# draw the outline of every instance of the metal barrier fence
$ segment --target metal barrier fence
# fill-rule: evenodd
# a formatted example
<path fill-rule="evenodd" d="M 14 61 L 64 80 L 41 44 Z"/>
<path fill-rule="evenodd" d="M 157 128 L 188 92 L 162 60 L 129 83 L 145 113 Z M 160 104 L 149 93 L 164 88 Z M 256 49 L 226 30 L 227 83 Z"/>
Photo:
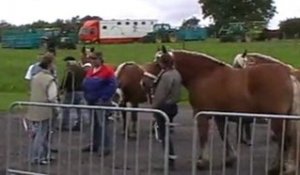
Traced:
<path fill-rule="evenodd" d="M 110 174 L 114 175 L 119 174 L 133 174 L 138 175 L 143 174 L 152 175 L 152 168 L 153 160 L 151 159 L 156 159 L 155 162 L 161 162 L 153 155 L 161 155 L 163 163 L 163 174 L 168 175 L 169 171 L 169 126 L 170 124 L 168 116 L 163 112 L 159 110 L 143 108 L 127 108 L 103 106 L 72 105 L 43 103 L 25 102 L 19 101 L 12 104 L 10 108 L 10 113 L 7 118 L 6 139 L 6 174 L 23 174 L 32 175 L 55 174 L 59 175 L 88 174 L 99 174 L 103 175 Z M 52 120 L 47 121 L 46 125 L 50 127 L 51 133 L 47 136 L 48 140 L 45 146 L 49 152 L 56 152 L 56 150 L 51 150 L 51 148 L 57 148 L 57 155 L 54 162 L 46 165 L 32 164 L 28 159 L 32 146 L 32 136 L 29 131 L 32 126 L 24 118 L 24 111 L 17 113 L 15 109 L 26 107 L 33 107 L 46 108 L 74 109 L 85 110 L 90 117 L 90 129 L 86 129 L 81 121 L 79 134 L 70 129 L 64 134 L 61 127 L 62 119 L 58 119 L 58 127 L 56 121 Z M 112 120 L 107 123 L 112 133 L 111 155 L 104 158 L 104 154 L 106 150 L 104 150 L 104 128 L 102 124 L 101 153 L 102 157 L 94 156 L 92 151 L 86 154 L 82 153 L 83 143 L 86 142 L 90 143 L 93 139 L 94 127 L 95 122 L 94 116 L 96 111 L 120 111 L 146 113 L 144 117 L 145 121 L 140 119 L 144 116 L 139 115 L 137 123 L 137 132 L 136 139 L 133 143 L 128 140 L 128 132 L 125 132 L 125 137 L 120 139 L 117 133 L 117 121 L 112 116 Z M 161 153 L 153 154 L 153 149 L 152 116 L 146 117 L 148 114 L 160 114 L 166 120 L 165 135 L 165 148 Z M 130 168 L 129 163 L 134 164 L 134 169 Z M 140 149 L 147 147 L 147 153 Z M 148 134 L 143 127 L 148 126 Z M 162 150 L 160 143 L 158 147 Z M 151 117 L 151 121 L 146 119 Z M 122 160 L 123 165 L 119 165 Z M 90 145 L 90 149 L 93 149 L 91 145 Z"/>
<path fill-rule="evenodd" d="M 280 175 L 285 175 L 283 158 L 286 156 L 284 148 L 285 134 L 287 130 L 285 123 L 289 120 L 299 121 L 300 116 L 286 115 L 279 115 L 247 113 L 216 112 L 214 111 L 201 111 L 195 115 L 193 125 L 193 135 L 192 158 L 192 175 L 196 175 L 198 171 L 204 171 L 202 170 L 198 170 L 197 165 L 198 144 L 201 144 L 198 137 L 198 121 L 199 117 L 212 117 L 210 121 L 215 121 L 215 119 L 224 119 L 224 140 L 229 139 L 231 135 L 228 131 L 229 125 L 232 125 L 231 120 L 233 116 L 237 121 L 238 130 L 236 134 L 237 138 L 236 145 L 236 161 L 235 166 L 228 168 L 226 165 L 226 159 L 228 147 L 224 141 L 220 142 L 221 139 L 216 139 L 216 126 L 211 127 L 208 138 L 209 159 L 208 161 L 209 165 L 205 171 L 208 175 L 217 174 L 231 174 L 242 175 L 246 174 L 255 175 L 275 175 L 275 171 L 269 172 L 270 167 L 270 160 L 276 156 L 275 147 L 278 146 L 280 159 L 279 166 L 277 170 Z M 242 131 L 242 121 L 247 118 L 253 119 L 252 123 L 251 140 L 249 147 L 244 147 L 241 145 Z M 271 128 L 271 119 L 283 119 L 281 138 L 277 138 L 282 143 L 272 143 Z M 299 135 L 300 137 L 299 130 L 297 130 L 296 139 L 296 163 L 295 172 L 290 173 L 299 175 L 299 141 L 300 143 Z M 299 123 L 296 127 L 300 127 Z"/>

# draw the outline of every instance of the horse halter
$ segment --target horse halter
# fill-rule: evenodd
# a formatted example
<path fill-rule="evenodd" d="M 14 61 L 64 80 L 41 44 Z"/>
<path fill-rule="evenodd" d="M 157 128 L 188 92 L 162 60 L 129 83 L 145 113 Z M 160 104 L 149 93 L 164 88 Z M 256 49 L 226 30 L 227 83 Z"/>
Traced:
<path fill-rule="evenodd" d="M 157 61 L 162 57 L 164 53 L 162 51 L 159 51 L 155 54 L 154 59 L 153 61 L 155 62 L 159 62 Z M 167 53 L 172 59 L 174 56 L 174 55 L 172 51 L 168 51 Z"/>
<path fill-rule="evenodd" d="M 154 80 L 154 81 L 159 77 L 155 75 L 146 71 L 144 71 L 143 75 Z"/>
<path fill-rule="evenodd" d="M 142 87 L 145 91 L 146 93 L 148 98 L 148 102 L 151 104 L 152 104 L 152 100 L 154 95 L 155 88 L 157 84 L 158 83 L 161 76 L 165 71 L 163 69 L 157 74 L 159 75 L 155 75 L 146 71 L 145 70 L 143 75 L 146 77 L 150 78 L 153 82 L 153 86 L 149 87 L 148 91 L 147 88 L 146 90 L 143 84 L 143 80 L 140 81 L 141 88 Z"/>

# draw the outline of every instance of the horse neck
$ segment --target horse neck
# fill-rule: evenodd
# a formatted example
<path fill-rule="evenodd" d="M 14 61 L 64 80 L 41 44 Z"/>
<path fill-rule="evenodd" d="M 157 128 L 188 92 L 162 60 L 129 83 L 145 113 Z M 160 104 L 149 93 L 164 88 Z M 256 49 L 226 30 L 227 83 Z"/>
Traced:
<path fill-rule="evenodd" d="M 271 60 L 260 56 L 251 56 L 250 58 L 255 60 L 255 64 L 264 64 L 262 63 L 268 64 L 268 63 L 272 64 L 274 63 L 279 64 L 283 66 L 287 66 L 287 67 L 289 66 L 283 63 L 278 60 L 279 61 L 275 60 Z"/>
<path fill-rule="evenodd" d="M 89 63 L 89 62 L 86 55 L 82 55 L 80 59 L 82 63 L 82 64 Z"/>
<path fill-rule="evenodd" d="M 258 64 L 265 63 L 278 63 L 280 62 L 275 62 L 271 60 L 266 59 L 261 57 L 256 57 L 258 58 L 254 58 L 256 63 L 260 63 Z"/>
<path fill-rule="evenodd" d="M 220 65 L 220 63 L 215 62 L 207 58 L 197 55 L 191 55 L 184 53 L 174 53 L 174 57 L 176 68 L 179 72 L 181 75 L 183 83 L 183 85 L 187 87 L 194 83 L 192 82 L 197 79 L 204 79 L 210 76 L 213 71 L 222 67 L 224 67 L 224 65 Z"/>
<path fill-rule="evenodd" d="M 146 64 L 142 66 L 144 70 L 145 71 L 157 76 L 160 72 L 161 70 L 160 66 L 156 63 L 148 63 L 150 64 Z"/>

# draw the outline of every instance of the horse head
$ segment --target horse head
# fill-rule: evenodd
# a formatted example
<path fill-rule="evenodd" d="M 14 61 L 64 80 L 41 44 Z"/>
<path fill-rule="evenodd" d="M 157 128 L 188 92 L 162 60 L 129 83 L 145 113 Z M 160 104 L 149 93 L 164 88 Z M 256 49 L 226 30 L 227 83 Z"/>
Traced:
<path fill-rule="evenodd" d="M 244 68 L 248 66 L 256 64 L 255 63 L 255 59 L 253 59 L 253 58 L 250 54 L 249 56 L 248 52 L 246 48 L 242 54 L 237 54 L 235 57 L 232 65 L 234 66 L 232 67 L 239 68 Z"/>
<path fill-rule="evenodd" d="M 143 65 L 143 69 L 144 71 L 143 76 L 140 82 L 141 85 L 147 94 L 152 94 L 153 89 L 155 88 L 156 84 L 158 81 L 160 77 L 160 76 L 163 72 L 163 71 L 160 66 L 157 62 L 153 62 Z"/>
<path fill-rule="evenodd" d="M 155 55 L 154 62 L 160 63 L 164 63 L 170 61 L 174 60 L 173 59 L 173 53 L 172 51 L 168 51 L 166 47 L 163 44 L 161 48 L 158 48 L 158 49 Z"/>
<path fill-rule="evenodd" d="M 83 46 L 81 50 L 81 61 L 83 64 L 88 63 L 90 63 L 90 60 L 88 58 L 89 55 L 93 53 L 94 53 L 95 49 L 94 47 L 88 48 L 85 46 Z"/>

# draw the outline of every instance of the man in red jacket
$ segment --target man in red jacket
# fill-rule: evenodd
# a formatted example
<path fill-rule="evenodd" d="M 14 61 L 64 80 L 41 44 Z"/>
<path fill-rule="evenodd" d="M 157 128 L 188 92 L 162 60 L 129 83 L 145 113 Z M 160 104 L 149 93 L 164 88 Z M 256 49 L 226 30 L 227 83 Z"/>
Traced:
<path fill-rule="evenodd" d="M 89 106 L 90 105 L 100 105 L 102 106 L 111 104 L 111 99 L 115 93 L 117 88 L 117 81 L 113 70 L 109 67 L 103 64 L 104 60 L 101 52 L 97 52 L 89 55 L 89 59 L 91 60 L 92 66 L 91 68 L 87 70 L 86 76 L 83 82 L 83 88 L 84 96 Z M 108 116 L 106 111 L 101 110 L 97 110 L 92 116 L 94 116 L 94 121 L 93 144 L 83 149 L 83 151 L 87 151 L 98 152 L 100 147 L 105 146 L 102 148 L 104 151 L 104 157 L 110 153 L 110 134 L 111 134 L 108 130 Z M 104 134 L 104 143 L 101 143 L 102 139 L 102 130 L 104 131 L 103 136 Z"/>

